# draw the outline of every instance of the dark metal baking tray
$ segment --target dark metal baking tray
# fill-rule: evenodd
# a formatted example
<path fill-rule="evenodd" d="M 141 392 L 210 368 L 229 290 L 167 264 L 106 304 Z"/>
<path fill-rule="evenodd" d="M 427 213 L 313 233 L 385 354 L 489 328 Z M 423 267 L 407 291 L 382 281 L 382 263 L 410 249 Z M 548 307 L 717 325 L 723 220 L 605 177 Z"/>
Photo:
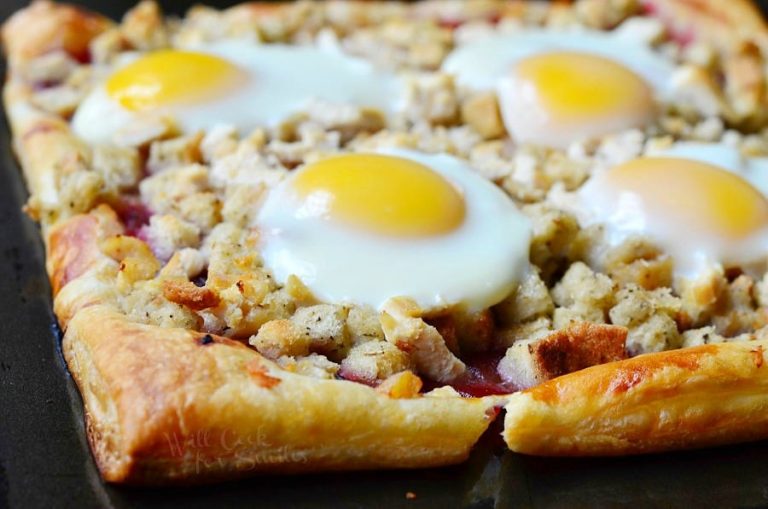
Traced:
<path fill-rule="evenodd" d="M 20 211 L 26 195 L 12 152 L 4 119 L 0 125 L 0 340 L 0 508 L 107 507 L 205 507 L 476 507 L 768 507 L 768 442 L 697 451 L 639 457 L 596 459 L 559 459 L 530 457 L 504 452 L 500 446 L 497 429 L 486 435 L 465 464 L 441 469 L 290 476 L 261 476 L 240 481 L 193 488 L 148 489 L 108 486 L 101 482 L 84 440 L 81 400 L 61 358 L 44 268 L 44 254 L 36 225 Z M 134 3 L 130 0 L 99 2 L 95 0 L 82 3 L 117 18 Z M 3 0 L 0 4 L 0 20 L 27 2 Z M 192 1 L 162 2 L 167 11 L 182 13 Z M 220 5 L 236 2 L 211 2 Z M 405 498 L 409 491 L 415 498 Z"/>

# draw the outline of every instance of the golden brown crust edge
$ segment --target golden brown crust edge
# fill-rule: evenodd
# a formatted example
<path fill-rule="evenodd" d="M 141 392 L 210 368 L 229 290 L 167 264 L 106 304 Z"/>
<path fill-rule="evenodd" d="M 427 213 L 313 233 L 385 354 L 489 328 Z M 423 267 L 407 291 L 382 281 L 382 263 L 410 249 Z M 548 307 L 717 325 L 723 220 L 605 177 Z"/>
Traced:
<path fill-rule="evenodd" d="M 6 53 L 12 65 L 16 65 L 21 61 L 30 59 L 53 50 L 63 50 L 79 60 L 87 60 L 90 41 L 113 24 L 109 19 L 100 15 L 72 5 L 43 0 L 35 0 L 26 8 L 18 11 L 7 20 L 2 28 L 2 38 Z"/>
<path fill-rule="evenodd" d="M 507 405 L 504 432 L 505 441 L 513 451 L 539 455 L 567 456 L 636 454 L 717 445 L 768 438 L 768 367 L 765 350 L 768 345 L 766 341 L 715 344 L 639 356 L 631 359 L 597 366 L 557 378 L 523 392 L 511 395 Z"/>
<path fill-rule="evenodd" d="M 13 14 L 2 26 L 0 33 L 8 64 L 8 75 L 3 90 L 3 101 L 13 137 L 13 148 L 21 164 L 30 194 L 26 211 L 46 228 L 60 219 L 78 212 L 85 212 L 92 203 L 66 203 L 61 197 L 61 188 L 66 177 L 87 167 L 88 150 L 72 133 L 67 122 L 57 115 L 44 111 L 35 105 L 32 96 L 34 92 L 33 84 L 26 82 L 20 71 L 30 60 L 53 51 L 64 51 L 71 57 L 81 61 L 89 59 L 89 47 L 91 40 L 115 24 L 111 20 L 76 6 L 44 0 L 35 0 L 27 7 Z"/>
<path fill-rule="evenodd" d="M 4 103 L 13 138 L 13 148 L 20 162 L 30 195 L 26 208 L 27 212 L 45 228 L 59 219 L 77 211 L 62 201 L 60 192 L 63 178 L 83 168 L 87 158 L 85 149 L 82 144 L 72 133 L 67 123 L 55 115 L 43 111 L 32 104 L 30 86 L 14 78 L 12 72 L 3 90 Z"/>
<path fill-rule="evenodd" d="M 391 399 L 366 386 L 347 381 L 312 379 L 281 370 L 254 351 L 234 341 L 181 329 L 164 329 L 132 323 L 106 305 L 86 307 L 72 318 L 63 342 L 64 355 L 83 396 L 89 441 L 100 469 L 106 481 L 157 484 L 171 481 L 200 482 L 261 472 L 299 472 L 385 468 L 409 468 L 445 465 L 463 461 L 495 415 L 491 400 L 426 397 L 410 399 Z"/>
<path fill-rule="evenodd" d="M 87 215 L 78 215 L 55 226 L 49 236 L 49 251 L 54 285 L 63 287 L 55 300 L 56 311 L 66 329 L 63 344 L 64 357 L 83 397 L 89 441 L 101 473 L 107 481 L 146 484 L 173 482 L 202 482 L 263 472 L 299 472 L 380 468 L 410 468 L 446 465 L 462 461 L 496 415 L 494 406 L 501 403 L 498 398 L 421 397 L 394 400 L 364 385 L 340 380 L 320 380 L 289 373 L 238 342 L 183 329 L 174 329 L 131 323 L 110 302 L 108 289 L 99 294 L 99 267 L 108 262 L 98 250 L 99 239 L 120 230 L 113 215 L 105 206 Z M 69 255 L 76 252 L 84 254 L 78 259 Z"/>

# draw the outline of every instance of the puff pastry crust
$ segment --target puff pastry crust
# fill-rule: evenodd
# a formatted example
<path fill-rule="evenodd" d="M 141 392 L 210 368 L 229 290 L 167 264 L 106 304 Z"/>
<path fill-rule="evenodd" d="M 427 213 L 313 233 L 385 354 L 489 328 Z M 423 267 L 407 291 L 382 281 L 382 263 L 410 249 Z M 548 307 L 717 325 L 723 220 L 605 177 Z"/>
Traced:
<path fill-rule="evenodd" d="M 511 395 L 506 408 L 504 439 L 512 450 L 536 455 L 617 455 L 654 452 L 768 438 L 768 368 L 765 350 L 768 345 L 764 340 L 746 343 L 723 343 L 643 355 L 623 361 L 596 366 L 551 380 L 529 390 Z"/>
<path fill-rule="evenodd" d="M 103 476 L 110 481 L 157 483 L 176 480 L 206 481 L 258 472 L 300 472 L 351 469 L 427 467 L 461 462 L 495 415 L 492 400 L 427 397 L 395 400 L 361 384 L 338 380 L 316 380 L 282 370 L 247 347 L 235 341 L 180 329 L 163 329 L 127 322 L 123 316 L 107 306 L 98 305 L 85 308 L 71 320 L 63 342 L 64 355 L 80 388 L 86 408 L 89 441 Z"/>
<path fill-rule="evenodd" d="M 103 477 L 108 481 L 148 484 L 172 482 L 204 482 L 261 472 L 303 472 L 323 470 L 427 467 L 461 462 L 496 415 L 497 407 L 506 403 L 504 439 L 513 451 L 544 455 L 609 455 L 661 451 L 768 437 L 768 378 L 764 342 L 712 345 L 643 356 L 577 371 L 508 397 L 465 398 L 430 396 L 396 399 L 361 384 L 340 380 L 318 380 L 288 372 L 238 341 L 188 330 L 156 327 L 131 322 L 114 305 L 113 287 L 100 276 L 100 270 L 116 262 L 101 253 L 99 242 L 124 230 L 113 211 L 105 205 L 83 211 L 60 202 L 61 180 L 89 158 L 86 150 L 70 131 L 66 120 L 36 108 L 30 101 L 31 87 L 12 74 L 19 63 L 56 48 L 81 55 L 89 40 L 112 25 L 111 21 L 69 6 L 38 0 L 3 26 L 3 37 L 12 72 L 3 94 L 15 146 L 31 195 L 28 210 L 42 222 L 47 251 L 47 267 L 55 297 L 55 311 L 65 332 L 63 343 L 64 356 L 83 396 L 89 442 Z M 676 21 L 683 19 L 696 36 L 717 41 L 741 41 L 745 35 L 762 40 L 766 27 L 748 1 L 729 2 L 727 10 L 717 0 L 648 0 L 649 9 Z"/>
<path fill-rule="evenodd" d="M 148 484 L 178 481 L 201 482 L 258 472 L 296 472 L 376 468 L 408 468 L 444 465 L 462 461 L 495 417 L 503 399 L 497 397 L 475 398 L 439 397 L 391 398 L 365 385 L 341 380 L 320 380 L 287 372 L 238 341 L 197 332 L 132 323 L 110 304 L 110 288 L 98 276 L 100 266 L 111 262 L 98 250 L 99 241 L 122 229 L 113 212 L 105 205 L 88 214 L 75 216 L 55 226 L 47 237 L 52 286 L 62 290 L 55 296 L 55 311 L 65 330 L 62 352 L 80 389 L 85 407 L 88 438 L 103 477 L 108 481 Z"/>

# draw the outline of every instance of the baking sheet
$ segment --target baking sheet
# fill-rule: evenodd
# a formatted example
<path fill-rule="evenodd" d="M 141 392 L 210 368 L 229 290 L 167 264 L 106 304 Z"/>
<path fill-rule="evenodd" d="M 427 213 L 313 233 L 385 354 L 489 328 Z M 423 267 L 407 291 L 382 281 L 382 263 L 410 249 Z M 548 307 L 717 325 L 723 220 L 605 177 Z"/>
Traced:
<path fill-rule="evenodd" d="M 0 507 L 113 507 L 117 508 L 160 507 L 210 508 L 215 507 L 473 507 L 753 507 L 768 506 L 768 442 L 681 453 L 627 458 L 587 459 L 555 459 L 527 457 L 503 451 L 495 429 L 484 438 L 465 464 L 444 469 L 289 476 L 262 476 L 234 482 L 194 488 L 146 489 L 106 486 L 100 480 L 85 443 L 80 398 L 61 358 L 44 268 L 44 255 L 37 228 L 20 210 L 26 196 L 12 152 L 4 119 L 0 125 L 0 348 Z M 99 1 L 78 2 L 118 18 L 134 1 Z M 1 0 L 0 20 L 27 2 Z M 161 2 L 169 12 L 183 12 L 192 1 Z M 236 2 L 210 2 L 221 6 Z"/>

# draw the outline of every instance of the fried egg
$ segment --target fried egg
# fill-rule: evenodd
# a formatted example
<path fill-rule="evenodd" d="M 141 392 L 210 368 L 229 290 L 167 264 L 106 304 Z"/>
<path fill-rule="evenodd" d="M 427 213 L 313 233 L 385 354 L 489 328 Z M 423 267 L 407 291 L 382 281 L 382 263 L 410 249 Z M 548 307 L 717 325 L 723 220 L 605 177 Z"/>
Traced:
<path fill-rule="evenodd" d="M 672 87 L 669 78 L 675 66 L 643 43 L 610 32 L 586 31 L 557 32 L 544 30 L 527 30 L 515 34 L 493 36 L 459 47 L 444 60 L 443 70 L 455 76 L 458 84 L 470 90 L 496 92 L 503 121 L 510 136 L 518 142 L 561 148 L 577 142 L 631 128 L 641 128 L 652 122 L 657 108 L 657 99 L 668 96 Z"/>
<path fill-rule="evenodd" d="M 647 155 L 677 157 L 711 164 L 735 173 L 747 180 L 768 197 L 768 157 L 745 157 L 739 149 L 721 142 L 717 143 L 713 142 L 708 143 L 704 142 L 681 141 L 675 143 L 667 149 L 652 151 Z"/>
<path fill-rule="evenodd" d="M 748 268 L 765 264 L 768 247 L 768 200 L 764 194 L 738 173 L 698 159 L 673 155 L 640 157 L 593 176 L 576 194 L 576 201 L 569 207 L 579 218 L 583 226 L 600 224 L 604 229 L 607 242 L 614 246 L 631 237 L 645 237 L 658 246 L 672 258 L 675 274 L 693 280 L 714 266 Z"/>
<path fill-rule="evenodd" d="M 377 109 L 386 115 L 399 109 L 403 96 L 402 83 L 393 75 L 376 69 L 368 62 L 334 51 L 308 47 L 280 45 L 255 45 L 244 42 L 228 41 L 209 44 L 196 50 L 167 49 L 130 57 L 87 96 L 76 111 L 72 123 L 75 133 L 90 143 L 112 143 L 148 118 L 171 118 L 184 133 L 206 129 L 218 124 L 231 124 L 244 131 L 260 126 L 271 126 L 306 107 L 312 100 Z"/>
<path fill-rule="evenodd" d="M 527 219 L 500 189 L 474 172 L 458 159 L 444 154 L 432 155 L 406 150 L 388 150 L 374 153 L 354 153 L 329 157 L 299 169 L 270 192 L 258 214 L 255 225 L 260 233 L 260 252 L 264 263 L 279 282 L 285 282 L 290 275 L 297 275 L 318 299 L 330 302 L 364 304 L 379 308 L 391 297 L 411 297 L 425 310 L 455 306 L 475 312 L 497 303 L 514 290 L 527 268 L 531 229 Z"/>

